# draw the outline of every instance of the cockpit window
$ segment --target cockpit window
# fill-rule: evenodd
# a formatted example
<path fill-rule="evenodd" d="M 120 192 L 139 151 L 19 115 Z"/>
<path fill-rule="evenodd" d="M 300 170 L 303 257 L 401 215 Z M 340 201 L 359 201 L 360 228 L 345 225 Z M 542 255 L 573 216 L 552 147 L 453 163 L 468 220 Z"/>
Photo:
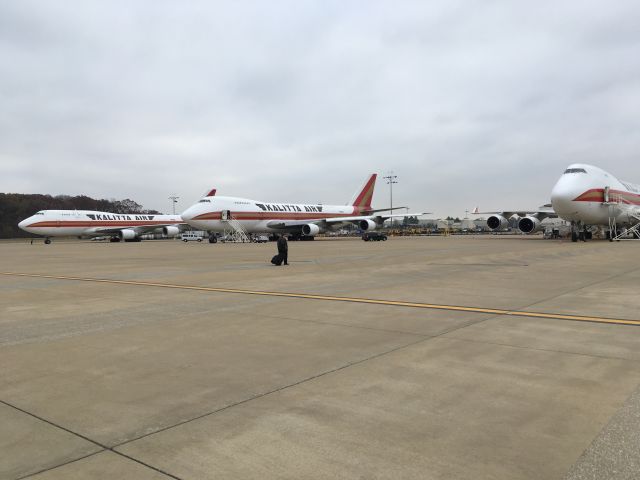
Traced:
<path fill-rule="evenodd" d="M 44 212 L 42 211 L 38 212 L 34 215 L 44 215 Z"/>
<path fill-rule="evenodd" d="M 587 173 L 585 169 L 581 168 L 569 168 L 565 170 L 564 174 L 573 173 Z"/>
<path fill-rule="evenodd" d="M 202 199 L 198 202 L 201 203 L 210 203 L 212 202 L 208 199 Z"/>

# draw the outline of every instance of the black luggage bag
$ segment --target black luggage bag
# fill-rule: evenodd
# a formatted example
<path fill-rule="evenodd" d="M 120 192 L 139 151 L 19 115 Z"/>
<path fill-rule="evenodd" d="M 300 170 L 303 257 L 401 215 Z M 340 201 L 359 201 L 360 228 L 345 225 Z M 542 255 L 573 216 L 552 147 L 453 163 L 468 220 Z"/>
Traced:
<path fill-rule="evenodd" d="M 276 254 L 271 260 L 271 263 L 277 266 L 279 266 L 282 264 L 283 260 L 282 256 L 280 254 Z"/>

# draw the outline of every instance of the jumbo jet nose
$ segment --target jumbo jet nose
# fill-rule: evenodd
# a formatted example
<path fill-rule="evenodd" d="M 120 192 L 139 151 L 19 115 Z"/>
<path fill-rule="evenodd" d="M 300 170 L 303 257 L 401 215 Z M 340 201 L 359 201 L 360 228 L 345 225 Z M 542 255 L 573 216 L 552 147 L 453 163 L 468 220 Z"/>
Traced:
<path fill-rule="evenodd" d="M 571 210 L 571 202 L 575 196 L 572 196 L 573 191 L 572 187 L 565 177 L 561 177 L 554 186 L 551 193 L 551 203 L 554 210 L 560 216 L 566 215 Z"/>
<path fill-rule="evenodd" d="M 29 219 L 26 219 L 19 222 L 18 227 L 23 230 L 28 231 L 27 227 L 30 224 Z"/>
<path fill-rule="evenodd" d="M 568 174 L 564 173 L 554 186 L 551 193 L 551 201 L 554 211 L 560 216 L 566 219 L 574 217 L 577 213 L 578 208 L 575 199 L 579 197 L 585 190 L 589 188 L 588 183 L 588 179 L 577 175 L 583 174 Z"/>

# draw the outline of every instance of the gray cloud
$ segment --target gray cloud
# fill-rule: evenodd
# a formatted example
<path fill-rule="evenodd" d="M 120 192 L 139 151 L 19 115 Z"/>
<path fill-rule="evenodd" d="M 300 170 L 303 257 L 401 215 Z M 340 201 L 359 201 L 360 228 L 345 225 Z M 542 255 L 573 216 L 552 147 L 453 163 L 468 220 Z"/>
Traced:
<path fill-rule="evenodd" d="M 536 207 L 547 201 L 551 186 L 567 164 L 578 161 L 596 164 L 625 179 L 640 182 L 638 115 L 640 108 L 640 34 L 634 22 L 640 15 L 638 2 L 623 0 L 612 4 L 578 1 L 518 3 L 502 1 L 476 2 L 375 1 L 180 2 L 23 1 L 0 4 L 0 191 L 134 198 L 149 208 L 169 210 L 168 194 L 178 193 L 185 208 L 213 185 L 223 194 L 275 200 L 345 202 L 369 172 L 394 170 L 400 181 L 394 193 L 395 202 L 444 214 L 462 214 L 466 208 Z M 375 203 L 385 206 L 389 195 L 381 181 Z"/>

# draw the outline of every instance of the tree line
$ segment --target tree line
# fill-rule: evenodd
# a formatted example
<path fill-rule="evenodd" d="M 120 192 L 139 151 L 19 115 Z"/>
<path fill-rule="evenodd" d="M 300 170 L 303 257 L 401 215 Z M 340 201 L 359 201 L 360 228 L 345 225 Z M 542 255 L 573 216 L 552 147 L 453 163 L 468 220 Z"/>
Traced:
<path fill-rule="evenodd" d="M 0 238 L 28 237 L 32 235 L 19 229 L 18 223 L 41 210 L 92 210 L 122 214 L 126 213 L 141 214 L 161 214 L 154 210 L 146 210 L 138 203 L 129 199 L 120 200 L 110 199 L 96 199 L 83 195 L 76 196 L 62 195 L 55 196 L 38 194 L 26 194 L 0 193 Z"/>

